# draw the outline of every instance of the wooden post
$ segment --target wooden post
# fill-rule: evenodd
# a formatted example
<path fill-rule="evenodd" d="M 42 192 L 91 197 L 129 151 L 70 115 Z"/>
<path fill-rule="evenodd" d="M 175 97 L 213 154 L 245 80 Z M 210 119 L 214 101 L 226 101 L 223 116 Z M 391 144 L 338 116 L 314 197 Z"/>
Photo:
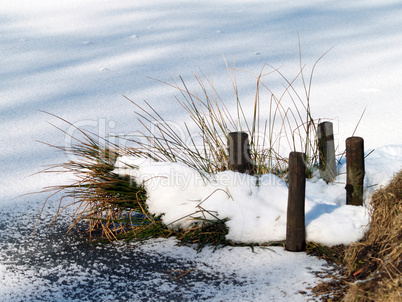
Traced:
<path fill-rule="evenodd" d="M 337 174 L 337 170 L 335 158 L 335 149 L 333 131 L 333 124 L 330 122 L 323 122 L 318 125 L 317 133 L 318 139 L 319 156 L 320 176 L 323 179 L 327 182 L 333 182 Z"/>
<path fill-rule="evenodd" d="M 359 137 L 350 137 L 346 139 L 346 154 L 347 176 L 346 192 L 347 194 L 346 202 L 348 205 L 363 206 L 363 184 L 365 171 L 364 162 L 364 142 L 363 138 Z"/>
<path fill-rule="evenodd" d="M 286 241 L 286 250 L 297 252 L 306 250 L 305 233 L 305 195 L 306 173 L 305 153 L 297 152 L 291 152 L 289 156 L 289 188 L 288 199 L 287 218 Z"/>
<path fill-rule="evenodd" d="M 254 170 L 254 166 L 250 156 L 250 150 L 248 138 L 248 134 L 244 132 L 231 132 L 228 136 L 228 145 L 229 159 L 228 164 L 230 170 L 242 173 L 246 173 L 252 175 Z"/>

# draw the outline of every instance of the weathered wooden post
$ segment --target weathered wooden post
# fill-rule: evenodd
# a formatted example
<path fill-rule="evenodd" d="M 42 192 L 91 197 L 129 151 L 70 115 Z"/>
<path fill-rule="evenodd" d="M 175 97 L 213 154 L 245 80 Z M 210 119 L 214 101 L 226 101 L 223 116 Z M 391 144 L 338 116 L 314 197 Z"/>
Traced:
<path fill-rule="evenodd" d="M 244 132 L 231 132 L 228 136 L 228 145 L 229 159 L 228 164 L 230 170 L 242 173 L 246 173 L 252 175 L 253 175 L 254 171 L 254 166 L 250 156 L 250 150 L 248 138 L 248 134 Z"/>
<path fill-rule="evenodd" d="M 318 125 L 317 133 L 318 141 L 319 156 L 320 176 L 323 179 L 327 182 L 333 182 L 337 174 L 337 170 L 335 158 L 335 150 L 333 130 L 333 124 L 330 122 L 323 122 Z"/>
<path fill-rule="evenodd" d="M 297 152 L 291 152 L 289 156 L 289 187 L 288 200 L 287 217 L 286 240 L 286 249 L 293 252 L 303 251 L 306 249 L 305 234 L 305 195 L 306 173 L 305 153 Z"/>
<path fill-rule="evenodd" d="M 363 138 L 359 137 L 350 137 L 346 139 L 346 157 L 347 175 L 346 193 L 347 195 L 346 202 L 348 205 L 363 206 L 363 184 L 365 172 L 364 161 L 364 142 Z"/>

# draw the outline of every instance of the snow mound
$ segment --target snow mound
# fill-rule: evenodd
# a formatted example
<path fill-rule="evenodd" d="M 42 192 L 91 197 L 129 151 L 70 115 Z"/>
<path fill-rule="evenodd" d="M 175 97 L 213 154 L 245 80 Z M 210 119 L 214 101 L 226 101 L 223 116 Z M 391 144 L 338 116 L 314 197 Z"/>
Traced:
<path fill-rule="evenodd" d="M 227 171 L 218 173 L 205 179 L 196 171 L 183 164 L 177 163 L 155 162 L 151 160 L 125 156 L 118 159 L 115 172 L 124 175 L 129 175 L 138 183 L 142 183 L 147 191 L 148 195 L 147 203 L 151 212 L 156 215 L 161 215 L 164 223 L 173 228 L 187 228 L 194 222 L 194 218 L 227 219 L 226 224 L 229 230 L 227 239 L 240 243 L 262 243 L 285 240 L 286 236 L 286 219 L 288 191 L 286 183 L 276 176 L 271 174 L 262 175 L 259 180 L 254 176 Z M 345 174 L 340 173 L 335 182 L 327 185 L 323 180 L 316 177 L 307 180 L 306 189 L 306 240 L 328 245 L 347 244 L 361 239 L 368 228 L 369 218 L 365 207 L 358 207 L 346 205 Z M 401 152 L 402 146 L 388 146 L 377 149 L 366 162 L 365 188 L 371 187 L 376 184 L 385 184 L 400 167 L 402 162 Z M 345 163 L 340 168 L 340 172 L 345 171 Z M 393 153 L 392 161 L 388 160 Z"/>

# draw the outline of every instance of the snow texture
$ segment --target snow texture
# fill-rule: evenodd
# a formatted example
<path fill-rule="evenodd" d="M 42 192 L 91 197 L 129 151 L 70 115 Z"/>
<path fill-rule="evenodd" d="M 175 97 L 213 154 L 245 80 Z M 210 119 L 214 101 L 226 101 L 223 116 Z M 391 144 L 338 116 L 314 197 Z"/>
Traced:
<path fill-rule="evenodd" d="M 206 180 L 195 170 L 183 164 L 159 162 L 126 156 L 118 159 L 114 173 L 129 175 L 138 183 L 143 185 L 147 191 L 149 211 L 157 216 L 161 216 L 165 224 L 173 228 L 185 228 L 190 226 L 196 218 L 218 219 L 226 219 L 229 232 L 226 237 L 238 243 L 264 243 L 286 240 L 286 228 L 288 192 L 286 183 L 277 176 L 270 174 L 263 175 L 259 180 L 254 176 L 227 171 L 217 173 Z M 317 176 L 307 180 L 305 206 L 307 240 L 329 245 L 348 244 L 360 240 L 368 229 L 369 217 L 367 210 L 370 194 L 366 194 L 366 206 L 358 207 L 347 205 L 345 192 L 346 174 L 339 174 L 334 182 L 328 184 Z M 370 187 L 382 185 L 401 169 L 402 161 L 402 145 L 379 148 L 373 157 L 366 160 L 365 192 Z M 345 170 L 345 163 L 340 168 L 341 172 Z M 392 158 L 391 162 L 379 158 Z"/>
<path fill-rule="evenodd" d="M 366 154 L 375 149 L 366 159 L 366 186 L 369 192 L 387 183 L 395 172 L 401 169 L 401 98 L 400 72 L 402 64 L 402 4 L 398 1 L 329 1 L 321 0 L 295 1 L 227 0 L 179 1 L 86 0 L 56 1 L 47 0 L 37 1 L 20 0 L 0 2 L 0 119 L 1 123 L 0 142 L 0 293 L 2 301 L 132 301 L 305 301 L 313 298 L 309 288 L 320 280 L 314 272 L 322 274 L 331 269 L 322 261 L 302 253 L 289 253 L 278 247 L 268 249 L 224 248 L 213 253 L 208 248 L 198 254 L 190 247 L 177 247 L 174 240 L 152 240 L 141 245 L 127 244 L 88 246 L 75 237 L 66 235 L 72 209 L 65 211 L 54 229 L 47 228 L 58 208 L 58 195 L 48 200 L 34 236 L 32 232 L 47 194 L 26 194 L 39 191 L 44 187 L 69 182 L 70 176 L 62 174 L 35 174 L 49 165 L 69 161 L 69 156 L 37 141 L 65 147 L 72 143 L 70 135 L 79 135 L 75 128 L 41 111 L 58 115 L 80 128 L 110 139 L 117 135 L 127 136 L 142 128 L 133 113 L 134 108 L 122 95 L 140 104 L 145 99 L 178 129 L 191 120 L 174 100 L 178 91 L 149 78 L 169 81 L 171 76 L 177 81 L 181 75 L 189 87 L 198 87 L 192 73 L 200 73 L 199 68 L 211 79 L 229 111 L 235 109 L 235 97 L 222 54 L 231 66 L 234 59 L 237 68 L 258 74 L 265 63 L 277 68 L 291 81 L 299 71 L 299 34 L 302 59 L 307 76 L 316 60 L 330 48 L 335 47 L 316 65 L 311 90 L 311 112 L 314 117 L 334 121 L 336 145 L 340 154 L 344 149 L 346 138 L 352 135 L 365 108 L 365 113 L 355 133 L 365 139 Z M 158 173 L 182 173 L 168 177 L 173 182 L 168 195 L 177 206 L 163 204 L 157 183 L 151 190 L 150 206 L 172 222 L 175 217 L 195 210 L 198 203 L 204 208 L 229 218 L 230 237 L 238 241 L 283 239 L 286 186 L 272 175 L 263 176 L 266 185 L 255 188 L 252 178 L 236 176 L 228 172 L 217 175 L 215 182 L 206 185 L 184 181 L 198 181 L 194 172 L 177 165 L 159 167 Z M 344 205 L 344 184 L 325 185 L 315 178 L 307 183 L 306 209 L 307 239 L 332 244 L 357 240 L 364 233 L 366 217 L 364 208 L 352 208 Z M 238 94 L 245 108 L 251 108 L 255 93 L 255 79 L 247 73 L 237 72 Z M 283 92 L 283 81 L 273 78 L 268 81 L 273 92 Z M 154 172 L 155 164 L 141 163 L 141 177 Z M 294 84 L 300 95 L 304 95 L 299 84 Z M 183 278 L 174 279 L 190 270 Z"/>

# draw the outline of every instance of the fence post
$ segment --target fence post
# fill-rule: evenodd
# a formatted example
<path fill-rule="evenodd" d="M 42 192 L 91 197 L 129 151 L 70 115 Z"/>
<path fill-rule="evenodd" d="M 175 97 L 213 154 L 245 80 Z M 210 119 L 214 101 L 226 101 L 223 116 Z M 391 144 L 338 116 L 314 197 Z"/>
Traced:
<path fill-rule="evenodd" d="M 347 192 L 346 200 L 346 204 L 350 205 L 361 206 L 363 205 L 363 184 L 365 171 L 364 162 L 364 142 L 363 138 L 359 137 L 350 137 L 346 139 L 346 157 L 347 175 L 346 194 Z"/>
<path fill-rule="evenodd" d="M 318 139 L 319 159 L 320 173 L 320 177 L 327 182 L 333 182 L 337 174 L 337 170 L 335 158 L 335 149 L 333 131 L 333 124 L 330 122 L 323 122 L 318 125 L 317 133 Z"/>
<path fill-rule="evenodd" d="M 305 195 L 306 173 L 305 153 L 297 152 L 291 152 L 289 156 L 289 187 L 288 200 L 287 217 L 286 240 L 286 250 L 297 252 L 300 251 L 305 251 L 306 247 L 305 236 Z"/>
<path fill-rule="evenodd" d="M 254 166 L 250 156 L 250 150 L 248 138 L 248 134 L 244 132 L 231 132 L 228 136 L 228 146 L 229 158 L 228 165 L 230 170 L 242 173 L 246 173 L 252 175 L 253 175 L 254 171 Z"/>

